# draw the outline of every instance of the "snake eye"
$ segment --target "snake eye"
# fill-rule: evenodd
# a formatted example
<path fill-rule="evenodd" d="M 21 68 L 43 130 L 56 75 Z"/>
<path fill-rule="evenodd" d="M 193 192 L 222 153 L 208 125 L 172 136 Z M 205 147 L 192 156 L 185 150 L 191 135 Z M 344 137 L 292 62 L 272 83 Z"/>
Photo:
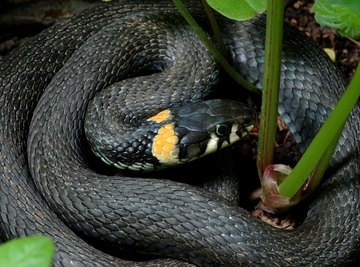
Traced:
<path fill-rule="evenodd" d="M 230 134 L 231 128 L 229 125 L 225 124 L 219 124 L 217 125 L 216 125 L 215 129 L 215 133 L 218 137 L 222 137 L 226 136 Z"/>

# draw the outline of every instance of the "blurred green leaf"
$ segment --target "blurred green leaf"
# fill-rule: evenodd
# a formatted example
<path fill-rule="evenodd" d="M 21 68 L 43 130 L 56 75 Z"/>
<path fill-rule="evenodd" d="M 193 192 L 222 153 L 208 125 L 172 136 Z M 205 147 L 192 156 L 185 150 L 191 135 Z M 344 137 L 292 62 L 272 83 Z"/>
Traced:
<path fill-rule="evenodd" d="M 267 5 L 267 0 L 206 0 L 209 5 L 215 10 L 226 17 L 236 20 L 245 20 L 253 18 L 258 13 L 265 12 Z"/>
<path fill-rule="evenodd" d="M 321 25 L 333 28 L 337 30 L 340 34 L 357 39 L 360 38 L 360 0 L 316 0 L 314 6 L 315 18 Z"/>
<path fill-rule="evenodd" d="M 0 246 L 0 266 L 9 267 L 48 267 L 52 265 L 52 260 L 54 253 L 54 246 L 53 242 L 50 238 L 43 236 L 31 236 L 33 237 L 28 237 L 11 240 Z"/>

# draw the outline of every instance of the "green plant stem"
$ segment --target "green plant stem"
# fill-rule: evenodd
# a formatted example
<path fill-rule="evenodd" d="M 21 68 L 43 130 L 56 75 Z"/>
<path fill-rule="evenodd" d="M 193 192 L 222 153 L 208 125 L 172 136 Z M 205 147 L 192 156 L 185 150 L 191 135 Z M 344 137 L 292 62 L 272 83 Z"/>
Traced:
<path fill-rule="evenodd" d="M 197 23 L 188 11 L 186 7 L 181 0 L 172 0 L 182 15 L 198 36 L 199 38 L 205 45 L 209 51 L 215 59 L 223 68 L 239 85 L 253 93 L 259 94 L 259 90 L 255 86 L 244 79 L 228 62 L 224 57 L 216 48 L 208 38 L 206 34 Z"/>
<path fill-rule="evenodd" d="M 311 175 L 310 180 L 308 183 L 306 190 L 301 195 L 302 199 L 304 199 L 310 195 L 316 190 L 320 183 L 325 172 L 329 165 L 332 156 L 337 145 L 339 139 L 341 135 L 344 124 L 343 125 L 339 130 L 339 131 L 334 137 L 333 141 L 331 142 L 316 166 L 315 169 Z"/>
<path fill-rule="evenodd" d="M 221 31 L 215 17 L 214 13 L 212 9 L 205 0 L 202 0 L 202 2 L 205 12 L 206 13 L 210 23 L 212 30 L 214 34 L 214 37 L 222 55 L 223 55 L 226 60 L 228 60 L 226 50 L 225 45 L 223 41 Z"/>
<path fill-rule="evenodd" d="M 329 145 L 329 144 L 334 143 L 339 135 L 353 107 L 356 103 L 360 95 L 360 67 L 358 66 L 351 82 L 341 98 L 309 146 L 295 167 L 289 175 L 279 186 L 279 193 L 284 196 L 291 197 L 295 195 L 296 193 L 302 186 L 317 166 L 318 162 L 320 161 Z"/>
<path fill-rule="evenodd" d="M 257 165 L 260 179 L 262 177 L 265 167 L 272 164 L 273 160 L 276 131 L 276 126 L 278 111 L 279 85 L 280 81 L 281 55 L 283 34 L 284 12 L 284 0 L 274 0 L 268 2 L 267 12 L 266 31 L 264 69 L 264 71 L 261 114 L 257 158 Z"/>

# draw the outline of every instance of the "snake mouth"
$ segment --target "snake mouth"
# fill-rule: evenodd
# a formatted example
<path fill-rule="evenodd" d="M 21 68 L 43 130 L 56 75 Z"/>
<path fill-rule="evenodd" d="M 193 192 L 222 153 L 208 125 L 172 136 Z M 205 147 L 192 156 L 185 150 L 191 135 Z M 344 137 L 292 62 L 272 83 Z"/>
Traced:
<path fill-rule="evenodd" d="M 255 131 L 257 131 L 257 128 L 255 124 L 253 124 L 243 127 L 239 128 L 236 132 L 236 133 L 241 139 L 246 137 L 247 136 L 251 134 Z"/>

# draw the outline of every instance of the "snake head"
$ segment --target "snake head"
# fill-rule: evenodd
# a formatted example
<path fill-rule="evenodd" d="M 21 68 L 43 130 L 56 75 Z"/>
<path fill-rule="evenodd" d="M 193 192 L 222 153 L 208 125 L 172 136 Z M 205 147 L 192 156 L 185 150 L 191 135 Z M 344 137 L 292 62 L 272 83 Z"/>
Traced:
<path fill-rule="evenodd" d="M 238 102 L 217 99 L 190 103 L 165 109 L 148 118 L 143 122 L 130 128 L 124 126 L 117 128 L 111 124 L 107 131 L 99 131 L 91 130 L 86 131 L 89 142 L 95 154 L 106 163 L 121 169 L 136 171 L 149 171 L 173 166 L 197 159 L 234 143 L 245 137 L 254 127 L 256 120 L 256 112 L 249 106 Z M 117 129 L 126 129 L 126 134 L 118 134 Z M 110 130 L 111 134 L 104 137 Z M 97 121 L 107 121 L 98 119 Z M 97 137 L 96 133 L 101 133 Z"/>
<path fill-rule="evenodd" d="M 214 152 L 232 144 L 244 138 L 254 127 L 257 117 L 254 109 L 245 104 L 234 101 L 219 99 L 187 104 L 177 107 L 171 108 L 171 120 L 169 120 L 159 129 L 158 133 L 153 142 L 153 154 L 162 164 L 169 165 L 174 165 L 190 161 Z"/>

